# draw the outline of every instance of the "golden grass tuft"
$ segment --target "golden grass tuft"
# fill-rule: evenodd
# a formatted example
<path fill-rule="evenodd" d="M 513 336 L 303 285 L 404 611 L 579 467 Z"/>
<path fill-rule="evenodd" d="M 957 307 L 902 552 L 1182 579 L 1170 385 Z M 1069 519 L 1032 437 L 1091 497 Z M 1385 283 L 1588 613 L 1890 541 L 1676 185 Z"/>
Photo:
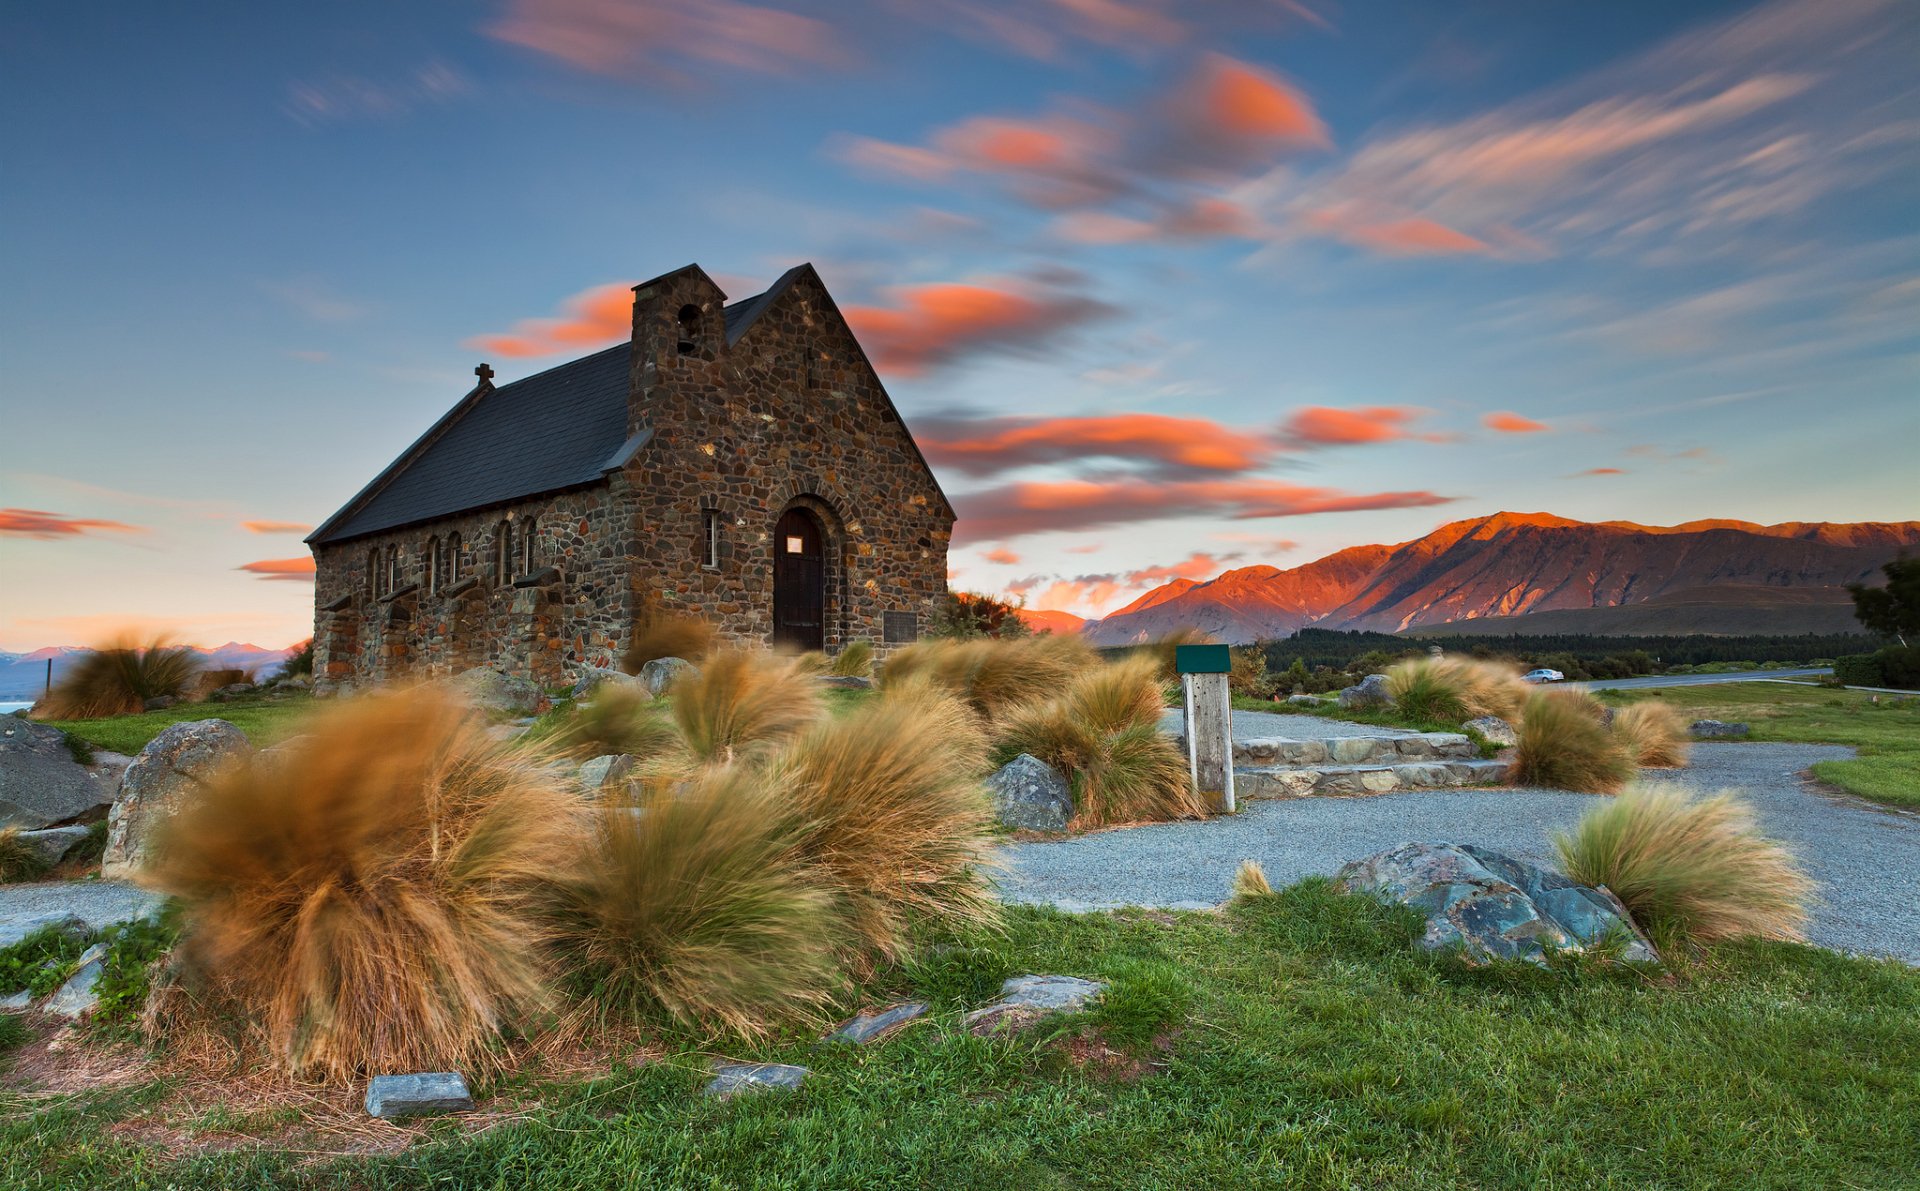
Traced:
<path fill-rule="evenodd" d="M 860 639 L 846 643 L 829 662 L 827 672 L 832 675 L 842 677 L 872 677 L 874 650 L 870 640 Z"/>
<path fill-rule="evenodd" d="M 1637 924 L 1661 945 L 1678 939 L 1703 944 L 1744 936 L 1800 940 L 1814 886 L 1785 847 L 1757 834 L 1750 807 L 1733 790 L 1700 797 L 1673 786 L 1636 786 L 1585 817 L 1572 833 L 1555 836 L 1562 867 L 1575 881 L 1608 887 L 1626 906 Z"/>
<path fill-rule="evenodd" d="M 1513 667 L 1466 657 L 1443 656 L 1410 659 L 1396 664 L 1387 670 L 1387 690 L 1400 714 L 1418 719 L 1457 721 L 1493 715 L 1509 721 L 1515 720 L 1531 690 Z"/>
<path fill-rule="evenodd" d="M 1258 861 L 1251 859 L 1243 859 L 1234 876 L 1232 886 L 1232 898 L 1239 899 L 1268 895 L 1274 892 L 1263 868 Z"/>
<path fill-rule="evenodd" d="M 1611 724 L 1612 731 L 1622 742 L 1628 754 L 1638 766 L 1653 768 L 1674 768 L 1688 764 L 1691 741 L 1690 726 L 1681 714 L 1669 705 L 1654 699 L 1630 704 L 1616 711 Z"/>
<path fill-rule="evenodd" d="M 696 674 L 685 674 L 672 689 L 671 715 L 686 757 L 696 764 L 726 764 L 738 759 L 758 759 L 801 734 L 828 713 L 817 682 L 794 658 L 726 650 L 712 655 Z"/>
<path fill-rule="evenodd" d="M 38 880 L 47 874 L 51 867 L 39 850 L 20 838 L 22 829 L 16 827 L 0 828 L 0 885 Z"/>
<path fill-rule="evenodd" d="M 647 662 L 670 657 L 677 657 L 698 664 L 714 652 L 716 633 L 711 623 L 697 617 L 665 613 L 655 610 L 635 623 L 630 643 L 622 656 L 621 667 L 627 674 L 637 674 Z"/>
<path fill-rule="evenodd" d="M 574 756 L 588 758 L 610 754 L 627 754 L 645 758 L 669 752 L 676 746 L 677 738 L 667 711 L 643 689 L 622 683 L 604 682 L 594 689 L 588 701 L 578 706 L 556 737 L 558 745 Z"/>
<path fill-rule="evenodd" d="M 1085 827 L 1111 823 L 1203 817 L 1207 811 L 1193 788 L 1185 758 L 1159 727 L 1161 705 L 1158 659 L 1145 652 L 1080 674 L 1054 699 L 1020 708 L 1007 717 L 998 742 L 1002 755 L 1028 753 L 1067 774 L 1075 789 L 1076 821 Z"/>
<path fill-rule="evenodd" d="M 918 643 L 890 655 L 881 672 L 882 689 L 890 692 L 930 683 L 964 699 L 980 716 L 993 721 L 1016 708 L 1052 697 L 1078 674 L 1097 664 L 1092 648 L 1078 638 L 1050 634 L 1035 637 L 1006 639 L 934 640 Z"/>
<path fill-rule="evenodd" d="M 530 925 L 552 875 L 570 868 L 580 848 L 580 801 L 555 787 L 535 759 L 501 746 L 467 708 L 444 694 L 424 688 L 362 697 L 316 715 L 283 754 L 238 768 L 217 779 L 164 826 L 143 881 L 182 900 L 186 927 L 179 955 L 215 997 L 258 1025 L 278 1063 L 292 1073 L 340 1082 L 378 1071 L 488 1068 L 502 1031 L 546 1002 L 541 933 Z"/>
<path fill-rule="evenodd" d="M 704 770 L 678 791 L 656 791 L 635 808 L 608 808 L 601 819 L 597 845 L 562 882 L 559 920 L 562 946 L 580 991 L 592 998 L 603 1016 L 646 1017 L 663 1014 L 691 1028 L 759 1037 L 782 1023 L 818 1020 L 844 984 L 838 957 L 847 944 L 832 884 L 800 855 L 802 825 L 764 775 L 738 768 Z"/>
<path fill-rule="evenodd" d="M 1154 660 L 1159 680 L 1163 683 L 1177 681 L 1176 658 L 1177 648 L 1182 645 L 1207 644 L 1214 643 L 1214 637 L 1194 627 L 1181 627 L 1175 629 L 1166 636 L 1147 645 L 1141 652 Z"/>
<path fill-rule="evenodd" d="M 1570 691 L 1533 692 L 1524 704 L 1507 779 L 1515 784 L 1553 788 L 1586 793 L 1615 793 L 1633 776 L 1634 765 L 1621 739 L 1608 730 L 1590 711 L 1591 698 Z"/>
<path fill-rule="evenodd" d="M 794 743 L 769 769 L 765 781 L 805 824 L 802 851 L 828 878 L 847 916 L 859 948 L 849 958 L 864 973 L 873 958 L 894 960 L 906 953 L 909 925 L 917 920 L 945 927 L 982 926 L 998 921 L 997 906 L 979 872 L 992 853 L 993 810 L 983 784 L 989 748 L 983 732 L 955 696 L 925 689 L 869 703 L 846 716 L 821 723 Z"/>
<path fill-rule="evenodd" d="M 33 713 L 40 719 L 93 719 L 141 712 L 147 699 L 182 696 L 191 692 L 202 663 L 188 647 L 173 645 L 164 638 L 154 638 L 143 644 L 126 635 L 79 657 Z"/>

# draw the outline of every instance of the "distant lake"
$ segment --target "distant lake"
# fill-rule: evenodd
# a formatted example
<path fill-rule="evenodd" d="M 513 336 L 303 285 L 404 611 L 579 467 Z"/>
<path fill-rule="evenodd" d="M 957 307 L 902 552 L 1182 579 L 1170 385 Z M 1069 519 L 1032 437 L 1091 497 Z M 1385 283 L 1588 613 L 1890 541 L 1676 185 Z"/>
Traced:
<path fill-rule="evenodd" d="M 0 701 L 0 715 L 7 715 L 17 710 L 25 709 L 32 706 L 31 702 L 18 702 Z"/>

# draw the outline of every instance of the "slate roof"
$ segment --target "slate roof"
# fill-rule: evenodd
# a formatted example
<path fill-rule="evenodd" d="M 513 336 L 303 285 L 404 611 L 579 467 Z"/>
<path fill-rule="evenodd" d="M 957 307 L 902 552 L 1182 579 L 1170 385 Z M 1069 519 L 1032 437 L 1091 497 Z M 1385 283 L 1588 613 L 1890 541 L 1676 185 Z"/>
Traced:
<path fill-rule="evenodd" d="M 356 496 L 305 540 L 312 544 L 332 543 L 506 502 L 593 483 L 626 463 L 650 435 L 645 431 L 630 440 L 626 434 L 631 344 L 624 343 L 503 386 L 475 389 Z M 804 264 L 788 271 L 766 291 L 723 308 L 726 339 L 731 347 L 766 307 L 805 268 Z"/>

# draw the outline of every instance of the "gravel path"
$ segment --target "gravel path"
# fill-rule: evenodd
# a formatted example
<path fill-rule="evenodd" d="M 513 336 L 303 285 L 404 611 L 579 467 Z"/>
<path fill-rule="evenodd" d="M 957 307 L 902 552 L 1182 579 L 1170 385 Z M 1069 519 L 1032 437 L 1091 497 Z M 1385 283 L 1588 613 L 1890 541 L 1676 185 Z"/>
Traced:
<path fill-rule="evenodd" d="M 159 896 L 123 882 L 98 880 L 2 885 L 0 889 L 0 922 L 60 914 L 76 914 L 96 930 L 113 923 L 131 920 L 162 900 Z"/>
<path fill-rule="evenodd" d="M 1597 796 L 1535 790 L 1464 789 L 1401 792 L 1365 798 L 1247 801 L 1234 818 L 1122 829 L 1057 841 L 1012 844 L 1003 851 L 1010 869 L 999 879 L 1003 898 L 1015 902 L 1052 904 L 1075 910 L 1130 905 L 1190 908 L 1215 904 L 1227 898 L 1233 873 L 1242 859 L 1257 859 L 1277 887 L 1313 874 L 1332 875 L 1341 864 L 1409 841 L 1478 843 L 1551 865 L 1550 831 L 1573 826 Z M 1695 745 L 1693 766 L 1671 773 L 1669 780 L 1704 791 L 1737 786 L 1751 799 L 1763 831 L 1792 845 L 1820 888 L 1809 934 L 1813 941 L 1836 949 L 1886 955 L 1920 964 L 1920 903 L 1910 893 L 1920 882 L 1920 815 L 1877 809 L 1870 804 L 1818 794 L 1796 775 L 1816 761 L 1849 757 L 1850 747 L 1738 743 Z"/>
<path fill-rule="evenodd" d="M 1277 737 L 1300 740 L 1314 740 L 1360 736 L 1398 736 L 1415 734 L 1408 730 L 1349 722 L 1308 715 L 1272 713 L 1235 709 L 1231 712 L 1234 740 Z M 1183 712 L 1177 708 L 1164 712 L 1161 723 L 1164 730 L 1177 735 L 1183 732 Z"/>

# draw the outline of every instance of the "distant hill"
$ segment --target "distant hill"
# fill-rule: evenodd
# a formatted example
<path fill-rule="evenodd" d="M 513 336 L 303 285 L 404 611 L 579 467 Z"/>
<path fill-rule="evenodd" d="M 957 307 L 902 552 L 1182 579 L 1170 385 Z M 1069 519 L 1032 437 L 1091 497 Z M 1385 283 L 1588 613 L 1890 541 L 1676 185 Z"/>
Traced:
<path fill-rule="evenodd" d="M 1181 581 L 1153 590 L 1126 608 L 1085 625 L 1081 632 L 1098 645 L 1151 640 L 1185 626 L 1233 643 L 1282 638 L 1304 626 L 1397 633 L 1450 624 L 1457 631 L 1504 633 L 1588 632 L 1613 634 L 1835 632 L 1853 627 L 1842 584 L 1874 580 L 1881 563 L 1920 548 L 1920 523 L 1792 523 L 1768 526 L 1736 521 L 1702 521 L 1662 528 L 1623 522 L 1587 523 L 1545 514 L 1501 513 L 1446 525 L 1410 543 L 1353 547 L 1289 570 L 1260 565 L 1228 571 L 1208 582 Z"/>
<path fill-rule="evenodd" d="M 53 660 L 53 682 L 58 683 L 68 668 L 80 657 L 92 651 L 83 647 L 55 646 L 24 653 L 0 653 L 0 700 L 15 701 L 37 699 L 43 693 L 47 677 L 47 660 Z M 271 675 L 292 652 L 292 647 L 269 649 L 246 643 L 229 642 L 215 647 L 194 647 L 204 664 L 210 667 L 252 669 L 262 678 Z"/>
<path fill-rule="evenodd" d="M 1078 633 L 1086 622 L 1084 618 L 1069 612 L 1054 610 L 1031 610 L 1023 609 L 1019 611 L 1020 620 L 1036 633 L 1045 632 L 1067 635 Z"/>

